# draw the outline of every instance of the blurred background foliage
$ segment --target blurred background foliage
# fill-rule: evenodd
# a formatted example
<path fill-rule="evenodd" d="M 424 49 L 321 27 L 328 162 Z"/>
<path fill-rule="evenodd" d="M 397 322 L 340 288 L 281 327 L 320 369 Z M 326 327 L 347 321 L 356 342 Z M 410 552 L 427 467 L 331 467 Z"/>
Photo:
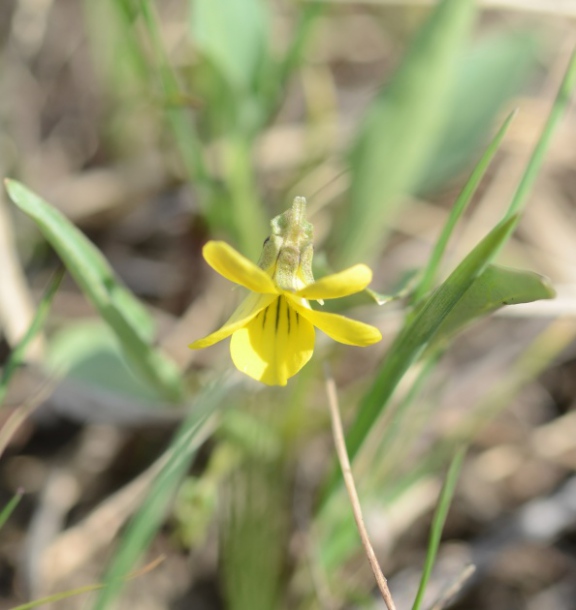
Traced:
<path fill-rule="evenodd" d="M 423 607 L 428 607 L 474 563 L 477 569 L 451 601 L 434 607 L 570 609 L 576 596 L 575 518 L 574 317 L 574 113 L 568 104 L 576 68 L 569 60 L 575 38 L 574 8 L 555 0 L 403 2 L 216 0 L 1 0 L 0 5 L 0 175 L 10 178 L 0 199 L 0 319 L 3 335 L 0 491 L 0 608 L 96 582 L 106 584 L 98 593 L 52 603 L 49 607 L 167 609 L 378 608 L 379 602 L 334 460 L 322 362 L 330 362 L 337 383 L 354 471 L 370 534 L 399 609 L 412 607 L 424 563 L 430 522 L 448 460 L 460 444 L 470 445 Z M 329 344 L 319 335 L 314 358 L 286 388 L 264 388 L 232 372 L 226 344 L 193 353 L 185 345 L 215 328 L 232 311 L 240 295 L 209 270 L 199 254 L 208 238 L 222 238 L 256 261 L 272 217 L 288 208 L 294 195 L 306 195 L 315 232 L 316 277 L 360 261 L 373 265 L 373 291 L 329 306 L 379 326 L 385 340 L 365 350 Z M 135 568 L 163 554 L 166 560 L 144 576 L 126 581 Z"/>

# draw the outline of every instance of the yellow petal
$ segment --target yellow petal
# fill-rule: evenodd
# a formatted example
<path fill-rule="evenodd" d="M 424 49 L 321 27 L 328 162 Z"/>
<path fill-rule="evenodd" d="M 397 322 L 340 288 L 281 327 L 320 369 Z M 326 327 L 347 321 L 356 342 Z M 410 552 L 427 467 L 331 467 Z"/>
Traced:
<path fill-rule="evenodd" d="M 298 296 L 311 300 L 318 300 L 344 297 L 364 290 L 370 283 L 372 279 L 372 271 L 365 265 L 359 264 L 335 274 L 329 275 L 321 279 L 306 286 L 295 293 Z"/>
<path fill-rule="evenodd" d="M 248 325 L 235 332 L 231 341 L 231 354 L 233 362 L 238 369 L 251 377 L 268 385 L 286 385 L 288 379 L 297 373 L 309 360 L 313 353 L 315 333 L 312 324 L 289 307 L 286 299 L 281 296 L 258 314 Z"/>
<path fill-rule="evenodd" d="M 373 326 L 335 314 L 315 311 L 305 306 L 294 297 L 287 295 L 290 305 L 311 323 L 336 341 L 349 345 L 362 346 L 367 346 L 382 340 L 381 332 Z"/>
<path fill-rule="evenodd" d="M 255 264 L 243 256 L 225 242 L 219 241 L 208 241 L 203 248 L 203 255 L 208 264 L 216 271 L 229 280 L 245 287 L 254 292 L 260 293 L 272 294 L 278 292 L 271 278 L 261 269 Z"/>
<path fill-rule="evenodd" d="M 246 325 L 253 318 L 273 301 L 277 298 L 276 295 L 264 295 L 252 293 L 244 300 L 234 312 L 226 323 L 220 329 L 209 335 L 190 344 L 188 348 L 195 349 L 201 349 L 212 345 L 229 336 L 240 328 Z"/>

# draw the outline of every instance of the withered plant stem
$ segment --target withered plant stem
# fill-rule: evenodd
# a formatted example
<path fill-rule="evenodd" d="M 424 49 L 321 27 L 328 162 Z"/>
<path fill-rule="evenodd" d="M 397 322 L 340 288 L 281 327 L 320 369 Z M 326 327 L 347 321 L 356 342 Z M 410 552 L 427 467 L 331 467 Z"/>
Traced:
<path fill-rule="evenodd" d="M 380 567 L 366 529 L 347 451 L 339 409 L 336 385 L 327 365 L 325 370 L 326 380 L 326 387 L 331 418 L 333 436 L 337 454 L 346 488 L 349 496 L 354 517 L 366 555 L 380 591 L 388 610 L 397 610 L 385 577 Z"/>

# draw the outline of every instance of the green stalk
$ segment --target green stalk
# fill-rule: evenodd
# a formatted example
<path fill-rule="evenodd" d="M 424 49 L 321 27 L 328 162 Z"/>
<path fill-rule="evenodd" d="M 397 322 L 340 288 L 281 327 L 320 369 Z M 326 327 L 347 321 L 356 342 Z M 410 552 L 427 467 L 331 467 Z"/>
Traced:
<path fill-rule="evenodd" d="M 231 197 L 231 205 L 235 228 L 240 249 L 250 260 L 257 260 L 260 254 L 262 242 L 269 232 L 264 219 L 259 199 L 254 181 L 251 145 L 247 138 L 239 134 L 232 135 L 224 144 L 223 158 L 228 187 Z"/>
<path fill-rule="evenodd" d="M 9 501 L 0 512 L 0 529 L 2 528 L 19 503 L 24 493 L 20 488 L 13 497 Z"/>
<path fill-rule="evenodd" d="M 411 610 L 419 610 L 421 604 L 424 596 L 427 584 L 429 580 L 438 550 L 444 525 L 454 492 L 463 460 L 465 453 L 465 448 L 462 448 L 457 451 L 452 460 L 443 486 L 433 520 L 427 552 L 425 563 L 418 590 L 415 600 Z"/>
<path fill-rule="evenodd" d="M 43 297 L 38 306 L 33 319 L 25 334 L 14 348 L 4 368 L 0 381 L 0 407 L 5 398 L 10 380 L 16 369 L 23 364 L 26 351 L 32 341 L 44 326 L 47 317 L 54 297 L 59 287 L 65 272 L 64 268 L 60 268 L 54 275 Z"/>
<path fill-rule="evenodd" d="M 155 9 L 150 0 L 139 0 L 141 12 L 155 56 L 156 65 L 165 97 L 170 106 L 165 109 L 167 120 L 181 155 L 189 181 L 202 191 L 206 189 L 210 181 L 209 175 L 205 165 L 196 131 L 188 112 L 185 108 L 178 107 L 174 104 L 181 98 L 181 89 L 167 57 L 158 28 L 158 20 Z M 202 202 L 206 203 L 206 199 L 201 197 Z"/>

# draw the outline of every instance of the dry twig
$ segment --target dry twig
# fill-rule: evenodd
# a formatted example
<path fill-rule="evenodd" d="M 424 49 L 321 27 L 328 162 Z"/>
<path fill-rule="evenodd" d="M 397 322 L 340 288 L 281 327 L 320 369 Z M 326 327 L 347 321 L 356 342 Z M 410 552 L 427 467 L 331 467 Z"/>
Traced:
<path fill-rule="evenodd" d="M 0 324 L 10 345 L 16 345 L 28 328 L 34 316 L 35 307 L 17 251 L 15 240 L 14 228 L 9 215 L 8 205 L 0 189 L 0 277 L 2 277 L 2 289 L 0 293 Z M 33 340 L 26 354 L 27 360 L 38 360 L 42 353 L 44 345 L 41 335 Z"/>
<path fill-rule="evenodd" d="M 472 564 L 468 564 L 459 575 L 457 579 L 446 588 L 441 594 L 438 599 L 431 608 L 431 610 L 443 610 L 457 593 L 461 590 L 466 581 L 474 574 L 476 567 Z"/>
<path fill-rule="evenodd" d="M 326 367 L 326 386 L 330 411 L 334 441 L 345 484 L 350 500 L 355 520 L 366 554 L 380 591 L 388 610 L 397 610 L 388 586 L 387 580 L 383 574 L 368 535 L 363 518 L 361 507 L 355 485 L 347 451 L 339 409 L 335 381 Z"/>

